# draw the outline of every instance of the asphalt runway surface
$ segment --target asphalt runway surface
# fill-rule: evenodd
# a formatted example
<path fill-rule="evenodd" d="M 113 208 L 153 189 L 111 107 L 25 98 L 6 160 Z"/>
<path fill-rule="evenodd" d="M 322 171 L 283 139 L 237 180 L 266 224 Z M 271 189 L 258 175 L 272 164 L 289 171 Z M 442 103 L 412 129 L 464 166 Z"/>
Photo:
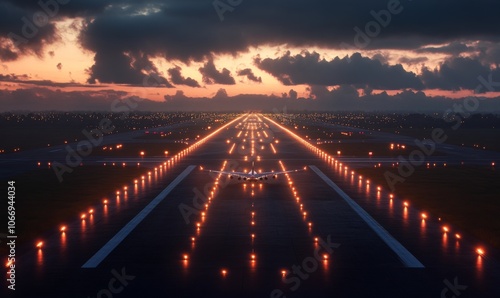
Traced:
<path fill-rule="evenodd" d="M 42 248 L 28 248 L 20 250 L 16 263 L 16 297 L 459 297 L 500 297 L 498 251 L 483 245 L 484 255 L 477 254 L 477 241 L 451 227 L 444 231 L 442 222 L 430 215 L 424 219 L 419 210 L 405 204 L 402 198 L 391 198 L 388 192 L 373 185 L 333 158 L 306 144 L 263 116 L 253 114 L 243 116 L 224 127 L 202 142 L 169 159 L 153 159 L 151 173 L 136 183 L 132 182 L 125 191 L 119 184 L 120 193 L 111 195 L 108 203 L 93 207 L 85 219 L 75 219 L 63 234 L 56 230 L 47 233 Z M 199 169 L 249 171 L 253 159 L 257 170 L 272 171 L 307 168 L 306 170 L 260 181 L 241 181 Z M 2 284 L 4 290 L 7 286 L 5 279 Z"/>

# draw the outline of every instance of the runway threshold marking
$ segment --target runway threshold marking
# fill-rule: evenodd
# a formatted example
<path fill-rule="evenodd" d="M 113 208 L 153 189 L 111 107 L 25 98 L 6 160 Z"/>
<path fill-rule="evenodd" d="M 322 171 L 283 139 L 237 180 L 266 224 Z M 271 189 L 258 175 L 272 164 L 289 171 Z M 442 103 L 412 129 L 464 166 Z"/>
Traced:
<path fill-rule="evenodd" d="M 138 226 L 140 222 L 150 214 L 156 206 L 160 204 L 169 193 L 184 179 L 195 169 L 196 165 L 190 165 L 178 176 L 157 196 L 141 211 L 129 222 L 112 238 L 80 268 L 96 268 L 118 245 Z"/>
<path fill-rule="evenodd" d="M 308 166 L 326 183 L 339 194 L 350 207 L 358 214 L 379 237 L 394 251 L 404 265 L 409 268 L 425 268 L 425 266 L 414 256 L 398 241 L 358 204 L 351 198 L 337 185 L 320 170 L 314 165 Z"/>

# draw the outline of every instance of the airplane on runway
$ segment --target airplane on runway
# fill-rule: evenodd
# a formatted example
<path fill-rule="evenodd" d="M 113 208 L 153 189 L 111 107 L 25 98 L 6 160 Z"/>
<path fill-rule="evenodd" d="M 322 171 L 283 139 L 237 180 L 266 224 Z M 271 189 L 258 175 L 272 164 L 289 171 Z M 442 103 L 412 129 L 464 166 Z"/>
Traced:
<path fill-rule="evenodd" d="M 306 170 L 306 166 L 302 169 L 289 170 L 285 171 L 273 172 L 256 172 L 255 167 L 254 161 L 252 161 L 252 167 L 250 171 L 246 173 L 244 172 L 237 172 L 233 171 L 231 172 L 227 171 L 207 170 L 205 171 L 216 173 L 224 174 L 229 175 L 230 179 L 234 179 L 248 181 L 257 181 L 268 180 L 269 177 L 276 179 L 278 175 L 288 173 L 296 172 Z"/>

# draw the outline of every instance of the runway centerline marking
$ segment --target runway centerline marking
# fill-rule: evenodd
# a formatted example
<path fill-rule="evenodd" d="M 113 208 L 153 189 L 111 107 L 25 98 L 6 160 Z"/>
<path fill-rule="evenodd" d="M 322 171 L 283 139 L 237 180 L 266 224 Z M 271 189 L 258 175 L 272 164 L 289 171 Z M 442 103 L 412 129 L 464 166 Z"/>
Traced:
<path fill-rule="evenodd" d="M 350 207 L 358 214 L 379 237 L 394 251 L 404 265 L 409 268 L 425 268 L 425 266 L 414 256 L 398 241 L 358 204 L 351 198 L 337 185 L 320 170 L 314 165 L 308 166 L 326 183 L 339 194 Z"/>
<path fill-rule="evenodd" d="M 139 224 L 145 218 L 153 211 L 156 206 L 160 204 L 169 193 L 184 179 L 197 167 L 194 165 L 190 165 L 178 176 L 157 196 L 141 211 L 129 222 L 112 238 L 80 268 L 95 268 L 118 246 Z"/>

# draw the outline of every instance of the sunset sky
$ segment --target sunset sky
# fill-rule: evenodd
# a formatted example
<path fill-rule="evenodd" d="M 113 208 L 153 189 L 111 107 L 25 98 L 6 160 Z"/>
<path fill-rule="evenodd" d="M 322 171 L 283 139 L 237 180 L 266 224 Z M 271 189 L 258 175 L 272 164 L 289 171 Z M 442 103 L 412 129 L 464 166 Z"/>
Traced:
<path fill-rule="evenodd" d="M 298 109 L 339 110 L 439 110 L 467 96 L 475 95 L 485 99 L 479 110 L 500 111 L 500 39 L 498 14 L 500 2 L 491 0 L 468 1 L 462 0 L 412 0 L 298 1 L 182 0 L 176 1 L 120 0 L 0 0 L 0 111 L 58 109 L 69 110 L 92 109 L 107 109 L 111 100 L 131 97 L 144 99 L 143 109 L 174 110 L 204 109 L 225 110 L 241 107 L 259 109 L 281 108 L 285 105 Z"/>

